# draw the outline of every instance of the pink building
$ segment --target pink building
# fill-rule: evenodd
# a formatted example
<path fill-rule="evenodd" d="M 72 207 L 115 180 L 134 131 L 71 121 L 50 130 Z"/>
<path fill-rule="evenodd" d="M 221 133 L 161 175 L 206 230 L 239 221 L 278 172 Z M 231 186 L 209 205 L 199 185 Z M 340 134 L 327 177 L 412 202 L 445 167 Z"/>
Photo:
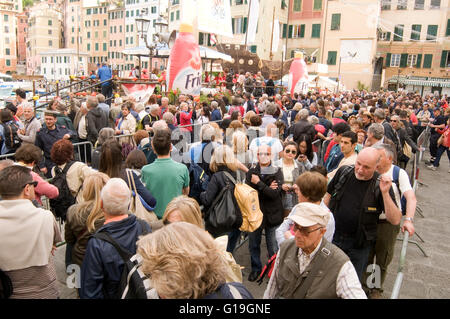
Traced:
<path fill-rule="evenodd" d="M 27 12 L 23 12 L 16 15 L 17 19 L 17 46 L 18 44 L 17 53 L 18 63 L 21 64 L 25 64 L 26 62 L 26 41 L 28 22 L 27 23 L 28 17 L 28 16 Z"/>
<path fill-rule="evenodd" d="M 108 13 L 108 23 L 109 31 L 108 36 L 109 45 L 108 58 L 108 63 L 113 71 L 117 71 L 118 76 L 123 76 L 125 68 L 125 57 L 123 53 L 122 53 L 125 48 L 125 9 L 123 6 L 121 7 L 110 6 Z"/>

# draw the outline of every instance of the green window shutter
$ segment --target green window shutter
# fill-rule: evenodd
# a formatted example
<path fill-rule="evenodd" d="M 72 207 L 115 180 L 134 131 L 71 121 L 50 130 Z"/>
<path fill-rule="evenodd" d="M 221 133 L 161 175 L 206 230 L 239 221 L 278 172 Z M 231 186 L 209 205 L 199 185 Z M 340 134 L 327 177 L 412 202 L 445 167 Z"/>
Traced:
<path fill-rule="evenodd" d="M 313 24 L 312 27 L 312 33 L 311 37 L 314 38 L 320 38 L 320 34 L 321 24 Z"/>
<path fill-rule="evenodd" d="M 283 29 L 282 38 L 286 38 L 287 36 L 287 24 L 283 24 Z"/>
<path fill-rule="evenodd" d="M 428 25 L 427 34 L 427 36 L 426 40 L 436 40 L 437 33 L 438 27 L 438 25 Z"/>
<path fill-rule="evenodd" d="M 199 38 L 198 43 L 199 45 L 203 45 L 203 33 L 199 32 Z"/>
<path fill-rule="evenodd" d="M 87 47 L 87 51 L 90 51 L 90 44 L 88 42 Z"/>
<path fill-rule="evenodd" d="M 289 27 L 288 38 L 292 38 L 293 29 L 293 25 L 289 25 Z"/>
<path fill-rule="evenodd" d="M 433 55 L 431 54 L 426 54 L 425 53 L 424 58 L 423 68 L 431 68 L 432 64 L 432 59 Z"/>
<path fill-rule="evenodd" d="M 235 18 L 232 18 L 232 33 L 235 34 Z"/>
<path fill-rule="evenodd" d="M 301 10 L 302 4 L 302 0 L 294 0 L 293 9 L 294 12 L 300 12 Z"/>
<path fill-rule="evenodd" d="M 247 31 L 247 19 L 249 18 L 245 17 L 243 19 L 243 25 L 242 23 L 243 28 L 242 33 L 246 33 Z"/>
<path fill-rule="evenodd" d="M 255 53 L 256 55 L 257 51 L 257 45 L 253 45 L 251 46 L 250 47 L 250 52 Z"/>
<path fill-rule="evenodd" d="M 400 65 L 401 68 L 403 68 L 407 66 L 407 64 L 408 54 L 401 54 Z"/>
<path fill-rule="evenodd" d="M 442 53 L 440 65 L 441 68 L 446 68 L 447 64 L 447 60 L 449 51 L 443 50 Z"/>
<path fill-rule="evenodd" d="M 314 0 L 314 10 L 321 10 L 322 8 L 322 0 Z"/>
<path fill-rule="evenodd" d="M 417 58 L 417 62 L 415 67 L 418 68 L 422 67 L 421 66 L 422 58 L 422 54 L 418 54 Z"/>
<path fill-rule="evenodd" d="M 211 34 L 208 34 L 207 46 L 211 46 Z"/>
<path fill-rule="evenodd" d="M 403 39 L 403 33 L 404 25 L 396 25 L 394 30 L 394 34 L 393 41 L 402 41 Z"/>
<path fill-rule="evenodd" d="M 387 53 L 386 58 L 385 68 L 386 67 L 390 67 L 391 59 L 391 53 Z"/>
<path fill-rule="evenodd" d="M 340 30 L 340 26 L 341 14 L 332 14 L 331 29 L 332 30 Z"/>
<path fill-rule="evenodd" d="M 450 36 L 450 19 L 448 19 L 447 22 L 446 36 Z"/>
<path fill-rule="evenodd" d="M 329 51 L 328 53 L 327 64 L 330 65 L 336 65 L 337 51 Z"/>
<path fill-rule="evenodd" d="M 300 27 L 300 38 L 304 38 L 305 34 L 305 24 L 302 24 Z"/>
<path fill-rule="evenodd" d="M 421 25 L 412 25 L 411 40 L 420 40 Z"/>

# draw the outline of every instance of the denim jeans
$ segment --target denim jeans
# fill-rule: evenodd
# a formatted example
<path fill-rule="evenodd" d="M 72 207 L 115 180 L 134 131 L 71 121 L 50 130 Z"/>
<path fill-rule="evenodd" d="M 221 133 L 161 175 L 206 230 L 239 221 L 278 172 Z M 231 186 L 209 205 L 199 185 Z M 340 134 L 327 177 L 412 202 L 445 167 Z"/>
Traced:
<path fill-rule="evenodd" d="M 359 280 L 362 281 L 363 275 L 367 267 L 369 254 L 372 248 L 373 243 L 367 242 L 363 247 L 359 248 L 354 248 L 356 240 L 356 238 L 352 237 L 348 237 L 335 232 L 333 239 L 333 243 L 346 253 L 353 265 L 357 273 Z"/>
<path fill-rule="evenodd" d="M 447 153 L 447 157 L 448 157 L 450 163 L 450 149 L 442 145 L 438 145 L 440 146 L 438 147 L 435 159 L 432 164 L 433 164 L 434 167 L 439 167 L 439 165 L 441 157 L 445 151 Z"/>
<path fill-rule="evenodd" d="M 233 253 L 233 252 L 235 248 L 241 232 L 239 229 L 235 229 L 228 233 L 228 237 L 227 252 Z"/>
<path fill-rule="evenodd" d="M 268 253 L 268 258 L 274 255 L 278 250 L 278 245 L 276 239 L 275 232 L 278 226 L 269 227 L 260 227 L 255 231 L 249 234 L 249 250 L 251 257 L 251 271 L 261 272 L 262 268 L 262 264 L 260 259 L 261 251 L 261 247 L 260 247 L 263 229 L 265 230 L 266 242 Z"/>

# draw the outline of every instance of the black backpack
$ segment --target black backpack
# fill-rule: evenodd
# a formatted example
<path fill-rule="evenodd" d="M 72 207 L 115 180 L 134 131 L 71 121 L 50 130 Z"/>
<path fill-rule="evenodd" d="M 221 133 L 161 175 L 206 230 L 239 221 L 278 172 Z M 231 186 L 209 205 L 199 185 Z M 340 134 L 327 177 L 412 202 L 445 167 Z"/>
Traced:
<path fill-rule="evenodd" d="M 191 162 L 189 166 L 189 172 L 192 184 L 190 187 L 189 197 L 191 197 L 195 199 L 199 202 L 200 202 L 200 194 L 205 191 L 206 191 L 210 178 L 206 173 L 202 167 L 198 164 L 194 162 Z"/>
<path fill-rule="evenodd" d="M 107 296 L 105 293 L 105 297 L 116 299 L 149 299 L 149 291 L 152 287 L 149 278 L 144 274 L 140 268 L 142 261 L 142 257 L 138 254 L 133 255 L 119 244 L 105 231 L 99 231 L 92 236 L 109 243 L 116 249 L 124 262 L 124 265 L 119 285 L 119 290 L 117 296 Z M 142 235 L 148 234 L 146 227 L 147 223 L 144 220 L 136 219 L 141 224 L 142 230 Z"/>
<path fill-rule="evenodd" d="M 8 299 L 13 293 L 13 286 L 10 278 L 9 277 L 4 271 L 0 270 L 0 299 Z"/>
<path fill-rule="evenodd" d="M 2 123 L 2 125 L 4 129 L 4 142 L 7 148 L 11 150 L 16 150 L 20 147 L 21 143 L 21 141 L 18 135 L 18 133 L 19 127 L 17 123 L 13 122 L 5 124 L 6 123 Z"/>
<path fill-rule="evenodd" d="M 57 166 L 55 166 L 55 175 L 50 183 L 57 187 L 59 191 L 59 196 L 56 198 L 50 200 L 50 206 L 56 217 L 60 217 L 65 221 L 67 209 L 76 202 L 76 197 L 73 196 L 68 186 L 67 181 L 67 172 L 69 168 L 76 162 L 72 161 L 67 163 L 63 170 Z"/>

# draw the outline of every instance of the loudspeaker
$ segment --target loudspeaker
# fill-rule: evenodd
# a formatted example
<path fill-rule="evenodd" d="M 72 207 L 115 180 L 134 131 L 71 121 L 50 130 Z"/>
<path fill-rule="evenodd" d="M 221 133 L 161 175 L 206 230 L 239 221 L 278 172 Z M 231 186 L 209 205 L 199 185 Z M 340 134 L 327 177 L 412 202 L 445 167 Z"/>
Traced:
<path fill-rule="evenodd" d="M 168 33 L 159 34 L 159 38 L 161 42 L 163 42 L 167 43 L 168 47 L 171 48 L 174 44 L 176 39 L 177 33 L 176 29 L 175 31 L 174 29 L 170 34 Z"/>

